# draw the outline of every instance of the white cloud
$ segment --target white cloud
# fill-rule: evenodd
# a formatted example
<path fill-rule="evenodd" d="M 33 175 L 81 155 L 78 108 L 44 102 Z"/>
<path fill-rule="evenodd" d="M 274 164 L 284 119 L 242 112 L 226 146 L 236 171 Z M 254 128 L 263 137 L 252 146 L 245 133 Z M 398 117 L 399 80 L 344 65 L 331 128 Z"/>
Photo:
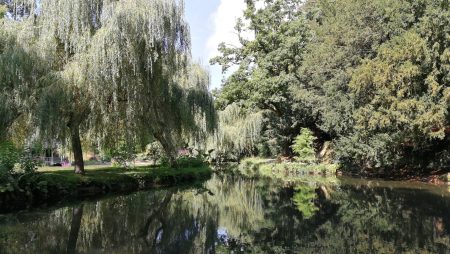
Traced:
<path fill-rule="evenodd" d="M 243 16 L 243 13 L 246 8 L 245 0 L 220 0 L 220 4 L 216 11 L 212 14 L 213 32 L 209 37 L 207 43 L 207 50 L 209 59 L 219 55 L 218 49 L 218 45 L 223 42 L 229 45 L 240 46 L 240 45 L 237 33 L 234 28 L 238 18 Z M 211 66 L 212 88 L 219 88 L 221 83 L 222 78 L 227 77 L 236 70 L 236 66 L 231 67 L 228 72 L 224 75 L 221 74 L 221 68 L 216 65 L 215 66 Z M 243 36 L 250 39 L 255 36 L 251 33 L 244 33 Z M 256 2 L 256 8 L 263 8 L 263 2 Z"/>
<path fill-rule="evenodd" d="M 218 52 L 217 48 L 220 43 L 224 42 L 232 45 L 239 46 L 238 37 L 234 29 L 238 17 L 242 17 L 244 11 L 246 7 L 244 0 L 220 0 L 220 4 L 217 10 L 213 13 L 213 17 L 212 17 L 214 25 L 213 33 L 208 39 L 207 46 L 209 57 L 210 58 L 217 56 Z"/>

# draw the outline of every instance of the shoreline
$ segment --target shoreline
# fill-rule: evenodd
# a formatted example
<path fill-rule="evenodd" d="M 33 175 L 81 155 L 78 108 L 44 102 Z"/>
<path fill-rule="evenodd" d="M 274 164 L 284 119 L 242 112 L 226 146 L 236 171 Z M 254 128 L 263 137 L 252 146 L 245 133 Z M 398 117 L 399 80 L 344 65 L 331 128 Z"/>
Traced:
<path fill-rule="evenodd" d="M 254 157 L 243 159 L 236 168 L 237 171 L 244 175 L 256 176 L 259 175 L 289 180 L 297 178 L 299 174 L 301 177 L 310 176 L 320 177 L 333 176 L 337 177 L 342 176 L 358 179 L 373 180 L 395 181 L 427 183 L 438 186 L 450 186 L 450 172 L 446 172 L 445 170 L 429 172 L 428 174 L 422 171 L 415 171 L 418 173 L 414 174 L 406 171 L 394 174 L 383 174 L 366 171 L 358 173 L 342 170 L 341 166 L 337 164 L 324 164 L 326 163 L 309 164 L 294 162 L 275 162 L 275 159 Z"/>
<path fill-rule="evenodd" d="M 121 168 L 104 168 L 97 170 L 88 170 L 85 175 L 77 175 L 71 170 L 65 170 L 50 172 L 40 172 L 19 177 L 17 181 L 17 186 L 12 190 L 0 192 L 0 214 L 4 214 L 37 207 L 54 205 L 62 201 L 82 201 L 91 198 L 96 198 L 113 194 L 129 194 L 138 191 L 156 189 L 163 187 L 172 187 L 180 185 L 209 179 L 212 174 L 212 169 L 208 166 L 204 165 L 202 166 L 188 167 L 176 169 L 161 167 L 140 167 L 128 170 Z"/>
<path fill-rule="evenodd" d="M 406 175 L 399 174 L 394 174 L 390 175 L 386 174 L 382 175 L 378 174 L 370 174 L 366 173 L 364 174 L 346 173 L 341 171 L 337 171 L 336 174 L 338 176 L 344 176 L 353 178 L 357 178 L 369 180 L 374 180 L 395 181 L 414 182 L 425 183 L 438 186 L 450 186 L 450 172 L 434 172 L 436 173 L 431 172 L 428 174 L 404 174 Z"/>

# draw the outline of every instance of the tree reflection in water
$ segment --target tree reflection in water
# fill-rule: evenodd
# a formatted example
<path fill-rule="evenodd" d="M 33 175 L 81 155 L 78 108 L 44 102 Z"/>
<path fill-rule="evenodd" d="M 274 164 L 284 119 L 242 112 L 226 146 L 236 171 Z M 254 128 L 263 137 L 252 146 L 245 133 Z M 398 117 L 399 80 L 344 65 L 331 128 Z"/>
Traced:
<path fill-rule="evenodd" d="M 94 202 L 88 202 L 72 207 L 65 207 L 52 210 L 17 214 L 0 217 L 0 253 L 83 253 L 87 252 L 130 253 L 239 253 L 243 252 L 264 253 L 415 253 L 421 252 L 447 253 L 450 248 L 450 196 L 448 192 L 438 195 L 425 189 L 405 188 L 401 186 L 386 186 L 365 182 L 354 184 L 298 184 L 292 187 L 270 179 L 246 179 L 235 176 L 225 176 L 215 175 L 200 188 L 162 190 L 136 193 L 128 196 L 113 197 Z"/>
<path fill-rule="evenodd" d="M 76 246 L 78 238 L 81 222 L 83 211 L 83 204 L 82 204 L 77 207 L 74 207 L 73 210 L 72 222 L 71 223 L 69 236 L 67 246 L 67 253 L 69 254 L 76 253 Z"/>

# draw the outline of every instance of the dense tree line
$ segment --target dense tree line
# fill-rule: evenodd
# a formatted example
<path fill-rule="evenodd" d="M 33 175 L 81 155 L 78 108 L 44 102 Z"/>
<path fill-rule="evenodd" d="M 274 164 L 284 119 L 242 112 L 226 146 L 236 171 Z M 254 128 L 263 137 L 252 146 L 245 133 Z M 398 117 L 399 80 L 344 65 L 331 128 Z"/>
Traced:
<path fill-rule="evenodd" d="M 217 155 L 239 157 L 258 154 L 266 156 L 292 155 L 292 144 L 302 128 L 309 128 L 317 138 L 317 148 L 326 141 L 332 141 L 335 159 L 354 169 L 394 169 L 415 167 L 429 171 L 440 169 L 450 161 L 449 141 L 450 69 L 450 8 L 447 0 L 379 0 L 375 1 L 289 0 L 246 0 L 247 8 L 236 26 L 241 46 L 219 45 L 220 55 L 211 60 L 226 71 L 235 66 L 239 67 L 214 94 L 219 119 L 216 130 L 208 142 Z M 57 140 L 71 144 L 78 172 L 83 172 L 82 141 L 94 142 L 106 150 L 125 146 L 132 153 L 155 140 L 159 141 L 173 163 L 177 147 L 187 143 L 203 146 L 209 132 L 216 127 L 212 97 L 208 92 L 208 73 L 191 61 L 189 28 L 183 17 L 184 9 L 182 1 L 109 1 L 97 0 L 77 2 L 62 0 L 35 1 L 31 0 L 2 0 L 0 7 L 0 139 L 23 142 Z M 58 16 L 69 17 L 65 21 Z"/>
<path fill-rule="evenodd" d="M 248 0 L 243 20 L 238 21 L 236 28 L 241 40 L 241 47 L 235 47 L 223 44 L 219 48 L 221 55 L 211 60 L 221 65 L 224 71 L 236 64 L 239 69 L 226 80 L 222 89 L 215 92 L 217 109 L 224 111 L 237 105 L 248 115 L 258 113 L 262 114 L 259 140 L 248 143 L 253 148 L 234 152 L 241 154 L 290 155 L 290 145 L 303 126 L 311 129 L 321 142 L 332 140 L 336 158 L 349 168 L 366 169 L 381 168 L 387 170 L 403 168 L 420 168 L 429 171 L 438 169 L 449 162 L 450 92 L 449 78 L 450 54 L 450 9 L 448 0 L 379 0 L 375 1 L 363 0 L 334 1 L 330 0 L 305 1 L 297 0 L 265 0 L 262 8 L 257 8 L 254 1 Z M 250 38 L 243 36 L 250 33 L 255 36 Z"/>

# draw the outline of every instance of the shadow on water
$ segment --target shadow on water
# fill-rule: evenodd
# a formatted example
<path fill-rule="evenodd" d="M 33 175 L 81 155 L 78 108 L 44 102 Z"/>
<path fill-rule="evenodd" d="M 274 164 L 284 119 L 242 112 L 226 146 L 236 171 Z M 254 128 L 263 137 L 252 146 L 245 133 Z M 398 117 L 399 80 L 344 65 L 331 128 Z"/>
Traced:
<path fill-rule="evenodd" d="M 215 175 L 200 188 L 170 189 L 141 192 L 126 196 L 120 196 L 42 211 L 29 212 L 0 216 L 0 253 L 300 253 L 450 253 L 450 195 L 448 189 L 408 183 L 339 179 L 328 184 L 324 181 L 286 185 L 279 181 L 268 179 L 251 179 L 227 175 Z"/>

